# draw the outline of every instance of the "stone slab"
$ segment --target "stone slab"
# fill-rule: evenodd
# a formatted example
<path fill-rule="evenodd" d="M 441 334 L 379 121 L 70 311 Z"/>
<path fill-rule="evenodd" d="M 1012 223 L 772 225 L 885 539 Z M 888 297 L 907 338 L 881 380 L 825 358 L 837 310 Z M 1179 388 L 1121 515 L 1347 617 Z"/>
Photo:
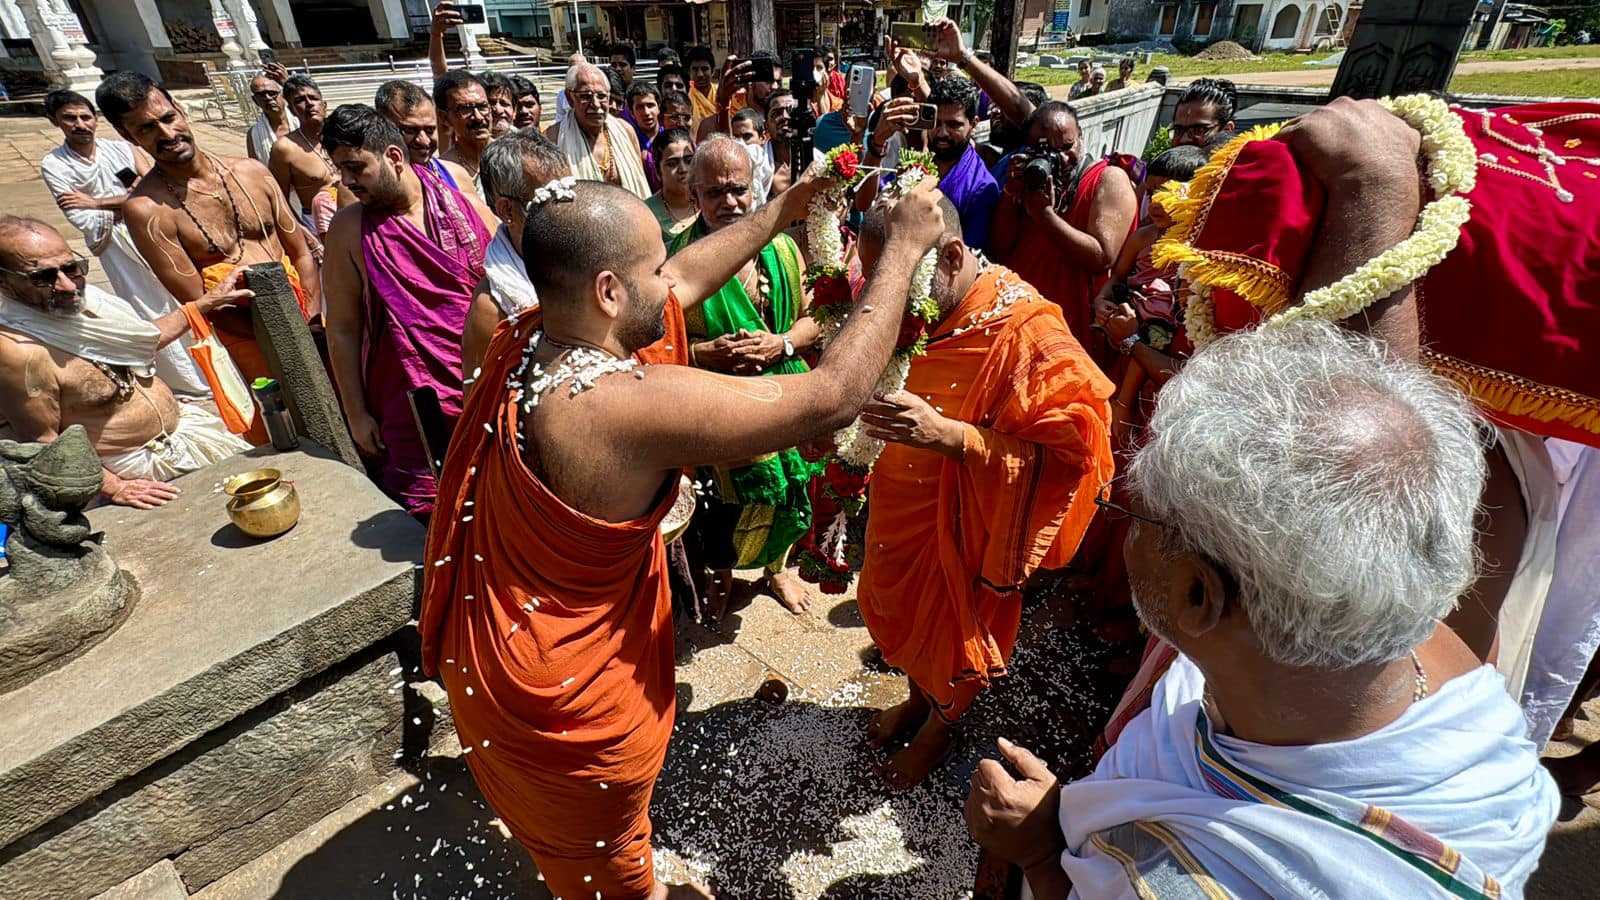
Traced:
<path fill-rule="evenodd" d="M 119 885 L 95 897 L 94 900 L 186 900 L 188 893 L 171 860 L 163 859 L 154 865 Z"/>
<path fill-rule="evenodd" d="M 398 631 L 412 618 L 416 592 L 415 563 L 421 558 L 424 530 L 363 477 L 310 443 L 287 455 L 258 449 L 178 480 L 183 494 L 163 508 L 146 512 L 111 506 L 91 512 L 91 521 L 106 532 L 106 547 L 141 584 L 141 602 L 121 628 L 72 663 L 0 698 L 0 797 L 0 848 L 315 674 Z M 220 485 L 227 477 L 263 466 L 278 468 L 297 485 L 303 518 L 293 530 L 270 541 L 255 541 L 238 532 L 227 519 Z"/>
<path fill-rule="evenodd" d="M 395 653 L 374 651 L 309 681 L 143 773 L 6 848 L 0 868 L 0 898 L 25 900 L 92 895 L 165 858 L 172 858 L 190 887 L 238 867 L 387 775 L 373 765 L 372 756 L 392 754 L 404 710 L 400 693 L 390 690 L 399 660 Z M 301 812 L 297 820 L 274 829 L 274 814 L 285 809 Z"/>
<path fill-rule="evenodd" d="M 459 756 L 432 757 L 419 773 L 398 773 L 281 844 L 193 895 L 195 900 L 328 900 L 332 898 L 517 898 L 521 900 L 550 900 L 524 850 L 505 834 L 483 802 Z"/>

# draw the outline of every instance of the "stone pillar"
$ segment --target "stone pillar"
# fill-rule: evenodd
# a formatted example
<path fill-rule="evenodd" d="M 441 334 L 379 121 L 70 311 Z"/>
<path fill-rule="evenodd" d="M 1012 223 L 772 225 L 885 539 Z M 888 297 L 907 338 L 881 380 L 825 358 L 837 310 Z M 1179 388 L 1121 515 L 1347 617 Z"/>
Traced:
<path fill-rule="evenodd" d="M 991 28 L 991 50 L 993 67 L 1008 79 L 1013 76 L 1025 9 L 1026 0 L 995 0 Z"/>
<path fill-rule="evenodd" d="M 244 64 L 251 67 L 259 65 L 261 51 L 269 49 L 260 32 L 258 18 L 251 0 L 221 0 L 224 9 L 233 20 L 237 33 L 236 40 L 244 53 Z"/>
<path fill-rule="evenodd" d="M 381 40 L 405 42 L 410 40 L 410 29 L 403 0 L 368 0 L 368 6 L 372 16 L 377 37 Z"/>
<path fill-rule="evenodd" d="M 19 0 L 19 8 L 46 75 L 54 87 L 65 87 L 92 97 L 104 73 L 95 65 L 95 54 L 87 46 L 83 26 L 64 0 Z"/>
<path fill-rule="evenodd" d="M 1348 96 L 1359 99 L 1432 91 L 1445 91 L 1451 79 L 1460 47 L 1471 22 L 1476 0 L 1370 0 L 1361 12 L 1329 97 Z"/>
<path fill-rule="evenodd" d="M 249 64 L 247 50 L 239 43 L 239 25 L 232 14 L 220 0 L 210 0 L 210 9 L 213 25 L 221 40 L 221 50 L 228 59 L 227 68 L 231 70 L 241 70 Z"/>
<path fill-rule="evenodd" d="M 302 40 L 290 5 L 288 0 L 265 0 L 262 9 L 262 16 L 271 45 L 278 48 L 302 46 Z"/>
<path fill-rule="evenodd" d="M 297 298 L 280 263 L 270 262 L 250 266 L 247 275 L 248 288 L 255 293 L 252 304 L 255 333 L 271 371 L 278 381 L 297 432 L 327 449 L 348 465 L 361 470 L 362 464 L 342 415 L 341 406 L 301 312 Z"/>
<path fill-rule="evenodd" d="M 749 2 L 730 2 L 725 4 L 725 13 L 728 19 L 729 52 L 745 58 L 758 48 L 776 53 L 776 30 L 773 0 L 749 0 Z M 782 60 L 785 67 L 789 66 L 789 60 Z"/>

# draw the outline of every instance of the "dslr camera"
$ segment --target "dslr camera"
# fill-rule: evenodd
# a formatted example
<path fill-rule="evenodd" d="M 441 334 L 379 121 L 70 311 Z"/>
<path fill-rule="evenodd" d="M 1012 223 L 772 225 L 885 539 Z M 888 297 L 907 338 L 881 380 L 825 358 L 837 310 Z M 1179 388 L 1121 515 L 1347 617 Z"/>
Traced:
<path fill-rule="evenodd" d="M 1043 143 L 1032 146 L 1026 146 L 1016 151 L 1012 161 L 1012 166 L 1021 166 L 1021 177 L 1025 188 L 1031 191 L 1041 191 L 1053 183 L 1059 182 L 1064 175 L 1066 166 L 1061 154 L 1048 145 Z"/>

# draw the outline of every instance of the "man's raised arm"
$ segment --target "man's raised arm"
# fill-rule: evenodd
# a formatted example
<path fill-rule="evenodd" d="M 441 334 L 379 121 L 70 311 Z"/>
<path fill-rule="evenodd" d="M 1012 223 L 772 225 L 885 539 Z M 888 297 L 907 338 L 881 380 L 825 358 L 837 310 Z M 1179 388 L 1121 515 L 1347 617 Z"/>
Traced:
<path fill-rule="evenodd" d="M 676 283 L 675 294 L 681 306 L 690 309 L 718 291 L 751 259 L 794 220 L 804 217 L 810 200 L 821 186 L 820 180 L 808 173 L 775 200 L 752 213 L 740 222 L 698 239 L 669 259 L 663 271 Z"/>
<path fill-rule="evenodd" d="M 934 33 L 934 55 L 962 68 L 989 97 L 1011 123 L 1020 127 L 1033 111 L 1034 105 L 1016 84 L 982 61 L 969 48 L 965 47 L 957 24 L 948 18 L 940 18 L 929 24 Z"/>
<path fill-rule="evenodd" d="M 735 461 L 791 446 L 847 425 L 868 401 L 890 357 L 905 310 L 911 273 L 925 252 L 935 243 L 945 227 L 936 203 L 940 195 L 929 178 L 892 209 L 884 250 L 849 318 L 812 371 L 798 375 L 737 378 L 679 366 L 650 366 L 635 389 L 607 392 L 608 412 L 595 420 L 615 423 L 604 436 L 622 457 L 638 460 L 641 465 L 666 470 L 691 465 Z"/>

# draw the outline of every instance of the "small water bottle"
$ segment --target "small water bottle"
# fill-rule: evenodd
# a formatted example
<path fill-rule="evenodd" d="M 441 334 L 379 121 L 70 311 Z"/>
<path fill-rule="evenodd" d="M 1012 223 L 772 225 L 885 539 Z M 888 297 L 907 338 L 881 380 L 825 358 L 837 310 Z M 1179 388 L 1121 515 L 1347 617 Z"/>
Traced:
<path fill-rule="evenodd" d="M 253 380 L 252 389 L 272 445 L 277 451 L 287 451 L 299 448 L 299 439 L 284 401 L 280 385 L 273 379 L 263 377 Z"/>

